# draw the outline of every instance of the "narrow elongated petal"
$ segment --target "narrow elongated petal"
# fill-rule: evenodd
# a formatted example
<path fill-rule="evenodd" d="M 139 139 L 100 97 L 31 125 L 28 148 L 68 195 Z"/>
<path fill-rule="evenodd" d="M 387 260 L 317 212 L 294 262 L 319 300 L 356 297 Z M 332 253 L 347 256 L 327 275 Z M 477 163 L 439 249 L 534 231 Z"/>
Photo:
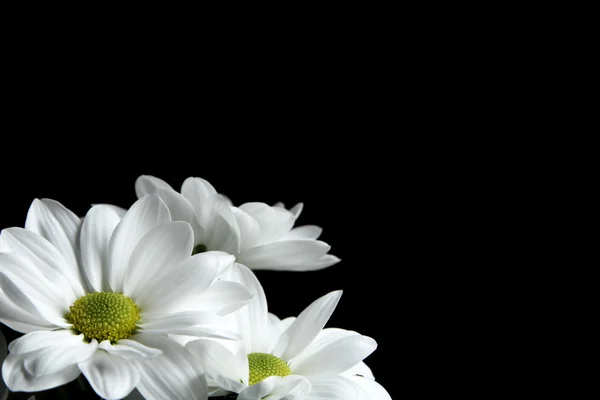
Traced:
<path fill-rule="evenodd" d="M 268 398 L 270 400 L 302 400 L 307 396 L 311 389 L 311 382 L 306 378 L 299 375 L 287 375 L 280 380 L 272 391 Z"/>
<path fill-rule="evenodd" d="M 78 364 L 81 371 L 85 376 L 95 392 L 103 398 L 108 400 L 121 399 L 127 396 L 138 384 L 140 380 L 140 375 L 137 368 L 129 361 L 120 357 L 111 355 L 104 351 L 98 351 L 88 360 Z"/>
<path fill-rule="evenodd" d="M 9 354 L 4 362 L 2 366 L 2 376 L 6 384 L 12 392 L 16 392 L 20 391 L 27 392 L 31 392 L 42 391 L 60 386 L 69 382 L 75 379 L 80 375 L 80 371 L 77 365 L 71 365 L 60 371 L 55 373 L 42 376 L 34 376 L 27 372 L 23 364 L 26 355 L 21 355 Z"/>
<path fill-rule="evenodd" d="M 163 180 L 159 178 L 153 176 L 147 175 L 141 175 L 136 179 L 135 186 L 135 191 L 138 199 L 152 193 L 155 193 L 162 189 L 173 190 L 171 186 Z"/>
<path fill-rule="evenodd" d="M 203 225 L 205 232 L 206 240 L 205 244 L 208 249 L 217 249 L 234 254 L 238 253 L 240 248 L 240 233 L 236 218 L 231 208 L 222 196 L 218 195 L 214 195 L 207 200 L 208 208 L 211 208 L 211 216 L 207 225 Z"/>
<path fill-rule="evenodd" d="M 207 376 L 215 380 L 220 387 L 226 390 L 238 393 L 248 384 L 249 373 L 248 358 L 242 346 L 239 347 L 235 353 L 214 340 L 199 339 L 187 343 L 186 347 L 196 359 L 198 364 L 204 366 Z"/>
<path fill-rule="evenodd" d="M 290 360 L 302 352 L 317 336 L 329 319 L 335 309 L 343 291 L 334 291 L 316 300 L 304 310 L 281 336 L 276 346 L 274 354 L 279 357 L 285 360 Z"/>
<path fill-rule="evenodd" d="M 199 297 L 201 309 L 212 309 L 217 315 L 221 316 L 226 315 L 240 308 L 246 304 L 252 299 L 252 295 L 248 289 L 244 286 L 234 282 L 218 281 L 214 283 L 205 291 Z"/>
<path fill-rule="evenodd" d="M 77 335 L 68 330 L 58 330 L 56 331 L 47 331 L 31 332 L 12 341 L 8 347 L 11 354 L 19 354 L 19 355 L 32 352 L 36 352 L 53 345 L 69 344 L 76 345 L 83 341 L 83 334 Z"/>
<path fill-rule="evenodd" d="M 288 240 L 293 239 L 311 239 L 316 240 L 320 236 L 322 232 L 322 228 L 318 226 L 314 225 L 305 225 L 303 226 L 297 227 L 293 229 L 287 234 L 285 235 L 284 239 Z"/>
<path fill-rule="evenodd" d="M 271 313 L 268 313 L 268 320 L 267 327 L 265 334 L 265 339 L 259 351 L 257 352 L 269 353 L 273 352 L 281 335 L 283 334 L 296 318 L 297 317 L 289 317 L 281 321 L 278 317 Z"/>
<path fill-rule="evenodd" d="M 26 333 L 41 330 L 50 330 L 56 328 L 53 324 L 40 317 L 37 313 L 35 315 L 30 313 L 15 305 L 3 292 L 0 287 L 0 322 L 6 325 L 12 329 L 19 332 Z"/>
<path fill-rule="evenodd" d="M 55 343 L 51 346 L 24 355 L 24 366 L 28 373 L 34 376 L 42 376 L 56 373 L 80 362 L 86 361 L 95 354 L 98 344 L 95 339 L 89 343 L 83 342 L 83 334 L 78 337 L 74 335 L 72 340 Z"/>
<path fill-rule="evenodd" d="M 386 389 L 377 382 L 371 379 L 365 377 L 357 376 L 352 376 L 347 378 L 348 379 L 358 385 L 368 396 L 368 400 L 391 400 L 391 396 L 389 394 Z"/>
<path fill-rule="evenodd" d="M 108 262 L 110 285 L 114 291 L 122 292 L 123 288 L 123 283 L 130 257 L 135 247 L 144 235 L 154 228 L 163 223 L 170 221 L 170 215 L 167 207 L 163 201 L 155 194 L 150 194 L 135 202 L 123 218 L 114 231 L 109 244 L 109 264 Z"/>
<path fill-rule="evenodd" d="M 86 215 L 82 227 L 80 238 L 80 242 L 83 272 L 92 291 L 106 291 L 110 290 L 108 271 L 108 252 L 110 239 L 121 218 L 113 208 L 103 205 L 98 205 L 91 208 Z"/>
<path fill-rule="evenodd" d="M 173 335 L 178 335 L 193 336 L 199 338 L 213 338 L 218 339 L 241 340 L 241 337 L 238 333 L 226 330 L 214 325 L 195 325 L 181 328 L 174 328 L 171 326 L 167 326 L 159 328 L 153 328 L 151 329 L 145 328 L 142 333 L 146 334 Z"/>
<path fill-rule="evenodd" d="M 206 378 L 201 367 L 184 347 L 166 337 L 139 334 L 132 338 L 148 347 L 156 348 L 162 351 L 162 355 L 149 359 L 135 362 L 142 377 L 136 389 L 148 400 L 177 399 L 203 400 L 207 398 L 208 390 Z"/>
<path fill-rule="evenodd" d="M 310 378 L 311 384 L 311 391 L 306 398 L 308 400 L 368 400 L 367 394 L 355 383 L 345 378 L 338 375 L 324 375 L 326 376 L 312 377 Z"/>
<path fill-rule="evenodd" d="M 213 186 L 207 181 L 201 178 L 189 177 L 182 183 L 181 194 L 188 199 L 194 210 L 198 223 L 205 228 L 209 225 L 212 210 L 210 209 L 208 199 L 217 193 Z"/>
<path fill-rule="evenodd" d="M 98 347 L 112 355 L 122 357 L 126 359 L 153 358 L 162 354 L 161 350 L 146 346 L 134 340 L 128 339 L 122 339 L 113 345 L 108 340 L 102 341 Z"/>
<path fill-rule="evenodd" d="M 326 243 L 321 241 L 306 239 L 294 239 L 296 240 L 283 241 L 271 243 L 255 247 L 245 251 L 238 255 L 237 262 L 241 263 L 253 269 L 291 270 L 295 270 L 297 266 L 319 259 L 327 253 L 331 247 Z"/>
<path fill-rule="evenodd" d="M 289 210 L 294 216 L 294 219 L 297 219 L 300 215 L 302 211 L 304 206 L 302 202 L 298 203 Z"/>
<path fill-rule="evenodd" d="M 257 221 L 251 216 L 237 207 L 233 207 L 232 210 L 237 223 L 240 235 L 240 251 L 242 251 L 254 247 L 258 240 L 260 235 L 260 227 Z"/>
<path fill-rule="evenodd" d="M 258 223 L 260 227 L 260 237 L 256 244 L 260 245 L 278 240 L 290 231 L 295 221 L 294 214 L 283 208 L 277 207 L 272 207 L 264 203 L 254 202 L 241 204 L 239 208 L 254 218 Z"/>
<path fill-rule="evenodd" d="M 289 365 L 295 373 L 305 376 L 323 375 L 330 374 L 338 374 L 357 364 L 373 352 L 377 348 L 377 343 L 370 337 L 357 334 L 340 338 L 329 343 L 318 351 L 303 359 L 297 362 L 293 362 Z"/>
<path fill-rule="evenodd" d="M 58 202 L 50 199 L 35 199 L 32 204 L 28 212 L 26 221 L 25 228 L 38 234 L 48 240 L 60 253 L 66 262 L 70 281 L 80 281 L 79 265 L 75 251 L 77 241 L 77 237 L 81 224 L 81 219 L 76 215 Z M 76 293 L 79 297 L 82 293 Z"/>
<path fill-rule="evenodd" d="M 203 232 L 198 224 L 194 214 L 194 210 L 189 200 L 179 193 L 173 190 L 167 189 L 161 189 L 157 191 L 157 193 L 168 207 L 170 212 L 172 221 L 184 221 L 190 223 L 194 232 L 195 237 L 199 238 Z"/>
<path fill-rule="evenodd" d="M 161 281 L 163 277 L 167 279 L 178 270 L 177 266 L 190 257 L 193 246 L 193 232 L 188 222 L 177 221 L 163 224 L 149 231 L 139 242 L 131 255 L 128 267 L 124 273 L 124 281 L 123 288 L 124 294 L 134 299 L 140 298 L 144 292 L 148 295 L 161 299 L 156 293 L 151 293 L 149 285 Z"/>
<path fill-rule="evenodd" d="M 296 265 L 293 268 L 294 271 L 314 271 L 326 268 L 335 264 L 341 261 L 338 257 L 333 255 L 327 254 L 316 260 L 311 261 Z"/>
<path fill-rule="evenodd" d="M 274 389 L 277 384 L 282 378 L 278 376 L 273 376 L 265 379 L 264 380 L 253 385 L 245 388 L 240 392 L 237 398 L 239 400 L 259 400 L 268 395 Z"/>

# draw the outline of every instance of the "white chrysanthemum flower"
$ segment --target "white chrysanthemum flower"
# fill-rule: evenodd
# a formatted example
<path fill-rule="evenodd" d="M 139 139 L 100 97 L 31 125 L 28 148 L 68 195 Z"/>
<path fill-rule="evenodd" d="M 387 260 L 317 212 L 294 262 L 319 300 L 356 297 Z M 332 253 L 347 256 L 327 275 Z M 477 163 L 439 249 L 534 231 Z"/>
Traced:
<path fill-rule="evenodd" d="M 194 230 L 194 251 L 219 250 L 236 256 L 236 261 L 253 269 L 305 271 L 323 269 L 339 262 L 339 258 L 329 254 L 330 246 L 325 242 L 317 240 L 323 230 L 319 226 L 311 225 L 292 228 L 304 205 L 300 203 L 287 211 L 280 202 L 274 206 L 256 202 L 245 203 L 237 207 L 232 206 L 228 199 L 217 193 L 213 186 L 204 179 L 191 177 L 184 181 L 180 194 L 164 181 L 153 176 L 143 175 L 135 181 L 135 190 L 138 197 L 156 192 L 168 205 L 174 220 L 188 221 Z"/>
<path fill-rule="evenodd" d="M 183 347 L 169 339 L 167 334 L 182 334 L 203 337 L 232 337 L 232 334 L 206 323 L 247 303 L 252 294 L 239 283 L 217 281 L 216 276 L 233 263 L 235 257 L 221 252 L 208 252 L 191 257 L 194 236 L 187 222 L 172 222 L 167 205 L 156 195 L 149 195 L 137 201 L 122 218 L 110 207 L 99 205 L 92 207 L 82 220 L 59 203 L 48 199 L 34 200 L 27 215 L 25 228 L 6 228 L 0 235 L 0 321 L 11 328 L 27 334 L 9 343 L 9 353 L 2 367 L 3 380 L 12 391 L 41 391 L 62 385 L 73 380 L 83 373 L 95 391 L 104 399 L 122 399 L 136 387 L 147 399 L 201 399 L 207 396 L 206 380 L 200 367 Z M 147 361 L 153 359 L 152 368 Z"/>
<path fill-rule="evenodd" d="M 256 400 L 264 398 L 271 400 L 337 400 L 392 400 L 384 389 L 375 381 L 372 374 L 362 360 L 374 351 L 377 345 L 373 339 L 353 331 L 334 328 L 323 329 L 338 302 L 342 292 L 334 291 L 316 300 L 296 318 L 288 318 L 282 321 L 268 311 L 264 292 L 254 274 L 243 265 L 236 264 L 224 274 L 230 279 L 242 283 L 255 295 L 248 305 L 225 318 L 229 327 L 238 331 L 243 337 L 242 341 L 232 341 L 201 339 L 189 341 L 186 346 L 204 367 L 207 375 L 221 390 L 212 392 L 213 395 L 223 394 L 223 390 L 238 393 L 237 400 Z"/>

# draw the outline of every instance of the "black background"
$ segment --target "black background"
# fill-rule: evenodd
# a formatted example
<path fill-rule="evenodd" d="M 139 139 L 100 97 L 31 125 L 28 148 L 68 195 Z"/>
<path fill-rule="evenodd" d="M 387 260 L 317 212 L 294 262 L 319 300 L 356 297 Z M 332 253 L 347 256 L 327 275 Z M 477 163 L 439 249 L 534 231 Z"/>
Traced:
<path fill-rule="evenodd" d="M 106 135 L 93 130 L 69 137 L 47 136 L 49 144 L 59 145 L 49 149 L 26 134 L 21 139 L 32 140 L 29 154 L 24 146 L 16 152 L 5 151 L 0 228 L 23 226 L 29 205 L 34 198 L 53 198 L 80 215 L 84 215 L 91 203 L 110 203 L 128 208 L 135 200 L 134 181 L 141 174 L 156 175 L 178 189 L 188 175 L 206 178 L 219 192 L 228 196 L 235 205 L 250 201 L 259 201 L 271 204 L 281 200 L 288 208 L 299 202 L 304 202 L 304 210 L 295 225 L 314 224 L 324 228 L 320 239 L 332 245 L 330 253 L 341 258 L 341 262 L 324 270 L 311 272 L 284 272 L 256 271 L 265 291 L 270 311 L 282 318 L 297 315 L 314 300 L 330 291 L 342 289 L 344 294 L 327 326 L 355 330 L 378 341 L 378 349 L 365 360 L 380 383 L 395 397 L 402 362 L 401 355 L 407 347 L 402 338 L 410 302 L 403 296 L 407 266 L 404 256 L 406 245 L 402 222 L 408 213 L 400 205 L 410 173 L 401 169 L 401 153 L 392 151 L 399 142 L 372 142 L 360 140 L 366 133 L 336 141 L 327 135 L 281 134 L 271 138 L 261 135 L 241 135 L 240 141 L 233 134 L 220 131 L 203 133 L 183 134 L 166 130 L 146 135 Z"/>

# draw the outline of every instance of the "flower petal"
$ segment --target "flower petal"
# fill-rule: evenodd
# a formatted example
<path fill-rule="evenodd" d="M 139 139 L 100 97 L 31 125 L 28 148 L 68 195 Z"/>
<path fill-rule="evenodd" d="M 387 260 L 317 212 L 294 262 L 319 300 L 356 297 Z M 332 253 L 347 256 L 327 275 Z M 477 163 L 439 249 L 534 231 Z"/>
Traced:
<path fill-rule="evenodd" d="M 208 199 L 217 193 L 213 186 L 207 181 L 201 178 L 189 177 L 182 183 L 181 194 L 188 199 L 194 210 L 198 223 L 205 228 L 209 225 L 210 220 L 212 217 L 211 213 L 212 211 L 209 206 Z"/>
<path fill-rule="evenodd" d="M 377 343 L 370 337 L 357 334 L 345 337 L 342 337 L 330 342 L 311 354 L 299 360 L 292 360 L 289 367 L 296 373 L 305 376 L 336 374 L 342 373 L 362 360 L 372 353 L 377 348 Z"/>
<path fill-rule="evenodd" d="M 248 360 L 247 355 L 242 346 L 239 347 L 235 353 L 214 340 L 206 339 L 198 339 L 187 343 L 185 346 L 196 359 L 198 364 L 203 366 L 208 377 L 214 379 L 220 387 L 226 390 L 238 393 L 243 389 L 248 382 L 249 372 Z"/>
<path fill-rule="evenodd" d="M 239 208 L 254 218 L 258 223 L 260 227 L 260 237 L 257 242 L 258 245 L 269 243 L 277 240 L 281 238 L 290 231 L 295 221 L 294 214 L 283 208 L 279 207 L 272 207 L 264 203 L 254 202 L 241 204 Z"/>
<path fill-rule="evenodd" d="M 286 234 L 284 238 L 285 240 L 296 239 L 309 239 L 316 240 L 320 236 L 322 232 L 322 228 L 318 226 L 314 225 L 305 225 L 303 226 L 297 227 L 293 229 L 287 234 Z"/>
<path fill-rule="evenodd" d="M 163 223 L 170 221 L 170 215 L 167 207 L 163 201 L 155 194 L 150 194 L 135 202 L 117 226 L 110 240 L 109 247 L 109 261 L 108 265 L 109 271 L 109 282 L 113 291 L 121 292 L 123 289 L 123 282 L 129 261 L 130 257 L 141 238 L 152 229 Z"/>
<path fill-rule="evenodd" d="M 16 354 L 18 355 L 38 351 L 56 344 L 66 344 L 71 343 L 75 345 L 83 340 L 83 334 L 75 335 L 71 330 L 58 330 L 56 331 L 42 331 L 29 333 L 14 340 L 10 343 L 8 348 L 11 354 Z"/>
<path fill-rule="evenodd" d="M 162 354 L 161 350 L 149 347 L 146 346 L 132 339 L 121 339 L 115 345 L 111 344 L 109 340 L 105 340 L 100 343 L 98 347 L 112 355 L 122 357 L 128 359 L 150 358 L 158 356 Z"/>
<path fill-rule="evenodd" d="M 158 283 L 163 279 L 169 279 L 172 274 L 180 269 L 175 267 L 189 258 L 192 252 L 193 244 L 193 233 L 189 223 L 178 221 L 163 224 L 149 231 L 137 244 L 130 258 L 128 267 L 124 274 L 123 293 L 135 300 L 145 295 L 158 296 L 154 293 L 149 293 L 151 285 Z"/>
<path fill-rule="evenodd" d="M 244 306 L 252 299 L 252 295 L 248 289 L 244 286 L 235 282 L 217 281 L 211 285 L 208 289 L 201 294 L 198 298 L 201 303 L 197 306 L 204 310 L 214 310 L 215 313 L 220 316 L 226 315 Z"/>
<path fill-rule="evenodd" d="M 198 309 L 199 298 L 205 290 L 209 288 L 216 278 L 220 265 L 228 259 L 231 264 L 235 257 L 219 252 L 206 252 L 189 257 L 183 262 L 175 259 L 176 264 L 165 267 L 169 273 L 160 277 L 148 277 L 153 280 L 146 285 L 143 291 L 135 292 L 136 300 L 147 316 L 151 316 L 164 313 Z M 205 306 L 199 309 L 207 309 Z"/>
<path fill-rule="evenodd" d="M 265 339 L 261 348 L 258 352 L 268 353 L 272 353 L 282 333 L 295 321 L 296 317 L 289 317 L 281 321 L 278 317 L 271 313 L 268 313 L 268 321 L 267 328 L 265 332 Z"/>
<path fill-rule="evenodd" d="M 120 357 L 111 355 L 103 351 L 98 351 L 88 360 L 78 364 L 81 371 L 97 394 L 104 399 L 121 399 L 127 396 L 136 386 L 140 380 L 140 374 L 133 364 L 129 361 Z"/>
<path fill-rule="evenodd" d="M 286 360 L 290 360 L 302 352 L 317 336 L 329 319 L 341 297 L 343 291 L 334 291 L 316 300 L 304 310 L 281 336 L 275 348 L 274 355 Z"/>
<path fill-rule="evenodd" d="M 79 265 L 75 251 L 77 241 L 77 237 L 81 224 L 81 219 L 76 215 L 58 202 L 50 199 L 35 199 L 31 205 L 26 218 L 25 228 L 38 234 L 48 240 L 59 252 L 63 257 L 66 262 L 68 277 L 69 281 L 73 283 L 82 281 L 79 271 Z M 83 292 L 75 294 L 81 296 Z"/>
<path fill-rule="evenodd" d="M 168 189 L 161 189 L 157 191 L 157 193 L 167 206 L 170 212 L 172 221 L 184 221 L 190 223 L 194 232 L 194 237 L 200 237 L 203 232 L 198 224 L 194 214 L 194 210 L 188 199 L 176 191 Z"/>
<path fill-rule="evenodd" d="M 362 361 L 361 362 L 352 367 L 340 374 L 341 375 L 347 377 L 351 377 L 357 375 L 373 380 L 375 379 L 373 374 L 370 368 Z"/>
<path fill-rule="evenodd" d="M 207 398 L 208 390 L 206 378 L 201 367 L 184 347 L 166 337 L 139 334 L 134 336 L 136 340 L 149 347 L 156 348 L 162 350 L 162 355 L 150 359 L 135 361 L 141 376 L 141 379 L 137 387 L 146 400 L 179 399 L 185 399 L 198 400 Z"/>
<path fill-rule="evenodd" d="M 306 378 L 299 375 L 287 375 L 280 380 L 272 391 L 268 398 L 270 400 L 303 400 L 310 391 L 311 389 L 311 382 Z"/>
<path fill-rule="evenodd" d="M 87 213 L 82 226 L 80 240 L 82 262 L 83 272 L 92 291 L 110 291 L 108 275 L 108 252 L 110 239 L 121 218 L 112 208 L 104 205 L 98 205 L 92 207 Z"/>
<path fill-rule="evenodd" d="M 326 376 L 312 377 L 310 378 L 311 384 L 311 391 L 305 400 L 368 400 L 367 394 L 355 383 L 345 378 L 338 375 L 324 375 Z"/>
<path fill-rule="evenodd" d="M 293 266 L 295 271 L 314 271 L 323 269 L 336 264 L 341 261 L 338 257 L 333 255 L 327 254 L 318 259 Z"/>
<path fill-rule="evenodd" d="M 24 366 L 28 373 L 34 376 L 42 376 L 56 373 L 68 367 L 87 360 L 95 354 L 99 343 L 94 339 L 89 343 L 83 342 L 83 334 L 76 336 L 71 336 L 72 339 L 55 343 L 48 347 L 23 355 Z"/>
<path fill-rule="evenodd" d="M 297 266 L 320 259 L 323 256 L 330 250 L 331 246 L 324 242 L 316 240 L 304 239 L 297 239 L 270 243 L 249 249 L 239 254 L 236 261 L 254 269 L 291 270 L 296 270 Z"/>
<path fill-rule="evenodd" d="M 358 385 L 367 394 L 369 400 L 391 400 L 391 397 L 387 390 L 377 382 L 371 379 L 365 377 L 359 376 L 352 376 L 346 378 Z"/>
<path fill-rule="evenodd" d="M 2 332 L 0 330 L 0 363 L 2 363 L 6 357 L 7 355 L 7 345 L 6 340 Z M 0 376 L 0 400 L 6 400 L 6 399 L 8 395 L 8 389 L 4 381 L 1 377 L 1 373 Z"/>
<path fill-rule="evenodd" d="M 141 175 L 136 179 L 135 186 L 135 191 L 138 198 L 141 198 L 149 194 L 158 192 L 159 189 L 174 190 L 171 186 L 163 180 L 159 178 L 149 175 Z"/>
<path fill-rule="evenodd" d="M 0 322 L 6 325 L 12 329 L 19 332 L 26 333 L 41 330 L 50 330 L 55 328 L 54 325 L 40 317 L 37 313 L 34 315 L 15 305 L 3 292 L 0 287 Z"/>
<path fill-rule="evenodd" d="M 251 386 L 247 387 L 240 392 L 237 398 L 239 400 L 259 400 L 268 395 L 274 389 L 277 384 L 282 378 L 278 376 L 271 376 Z"/>
<path fill-rule="evenodd" d="M 79 296 L 85 292 L 77 276 L 69 273 L 70 269 L 63 257 L 53 245 L 44 238 L 36 233 L 17 227 L 4 229 L 0 235 L 0 252 L 13 252 L 25 256 L 51 283 L 50 288 L 55 289 L 55 294 L 58 294 L 62 297 L 70 304 Z"/>
<path fill-rule="evenodd" d="M 294 219 L 297 219 L 300 215 L 303 209 L 304 204 L 301 202 L 299 203 L 298 203 L 289 210 L 294 216 Z"/>
<path fill-rule="evenodd" d="M 33 392 L 42 391 L 60 386 L 69 382 L 75 379 L 80 375 L 80 371 L 77 365 L 72 365 L 58 372 L 52 374 L 41 376 L 34 376 L 27 372 L 23 364 L 26 355 L 21 355 L 9 354 L 2 365 L 2 376 L 9 389 L 14 392 Z"/>
<path fill-rule="evenodd" d="M 259 238 L 260 234 L 260 227 L 257 221 L 247 213 L 236 207 L 233 207 L 232 209 L 239 230 L 240 238 L 240 251 L 248 249 L 254 246 Z"/>
<path fill-rule="evenodd" d="M 204 229 L 205 235 L 204 243 L 208 249 L 221 250 L 233 254 L 238 253 L 240 248 L 240 233 L 236 218 L 231 208 L 222 196 L 218 195 L 214 195 L 207 200 L 208 208 L 211 209 L 211 217 L 207 225 L 201 225 Z"/>

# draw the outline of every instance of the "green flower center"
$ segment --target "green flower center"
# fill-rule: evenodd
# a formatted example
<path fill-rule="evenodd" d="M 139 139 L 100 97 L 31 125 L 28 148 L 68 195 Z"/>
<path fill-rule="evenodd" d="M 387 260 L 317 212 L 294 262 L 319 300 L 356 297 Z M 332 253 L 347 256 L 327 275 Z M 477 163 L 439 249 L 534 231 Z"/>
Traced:
<path fill-rule="evenodd" d="M 202 244 L 199 244 L 194 247 L 192 254 L 193 255 L 204 252 L 207 250 L 206 246 Z"/>
<path fill-rule="evenodd" d="M 248 353 L 249 369 L 249 385 L 252 385 L 261 381 L 271 376 L 279 376 L 283 377 L 291 374 L 291 371 L 288 365 L 282 360 L 270 354 L 262 353 Z"/>
<path fill-rule="evenodd" d="M 121 339 L 129 338 L 134 332 L 136 328 L 136 323 L 140 318 L 140 311 L 137 305 L 128 297 L 120 293 L 108 292 L 99 292 L 95 293 L 90 293 L 76 300 L 65 317 L 69 323 L 73 324 L 73 329 L 77 332 L 83 333 L 87 342 L 96 339 L 99 343 L 105 340 L 109 340 L 113 343 Z"/>

